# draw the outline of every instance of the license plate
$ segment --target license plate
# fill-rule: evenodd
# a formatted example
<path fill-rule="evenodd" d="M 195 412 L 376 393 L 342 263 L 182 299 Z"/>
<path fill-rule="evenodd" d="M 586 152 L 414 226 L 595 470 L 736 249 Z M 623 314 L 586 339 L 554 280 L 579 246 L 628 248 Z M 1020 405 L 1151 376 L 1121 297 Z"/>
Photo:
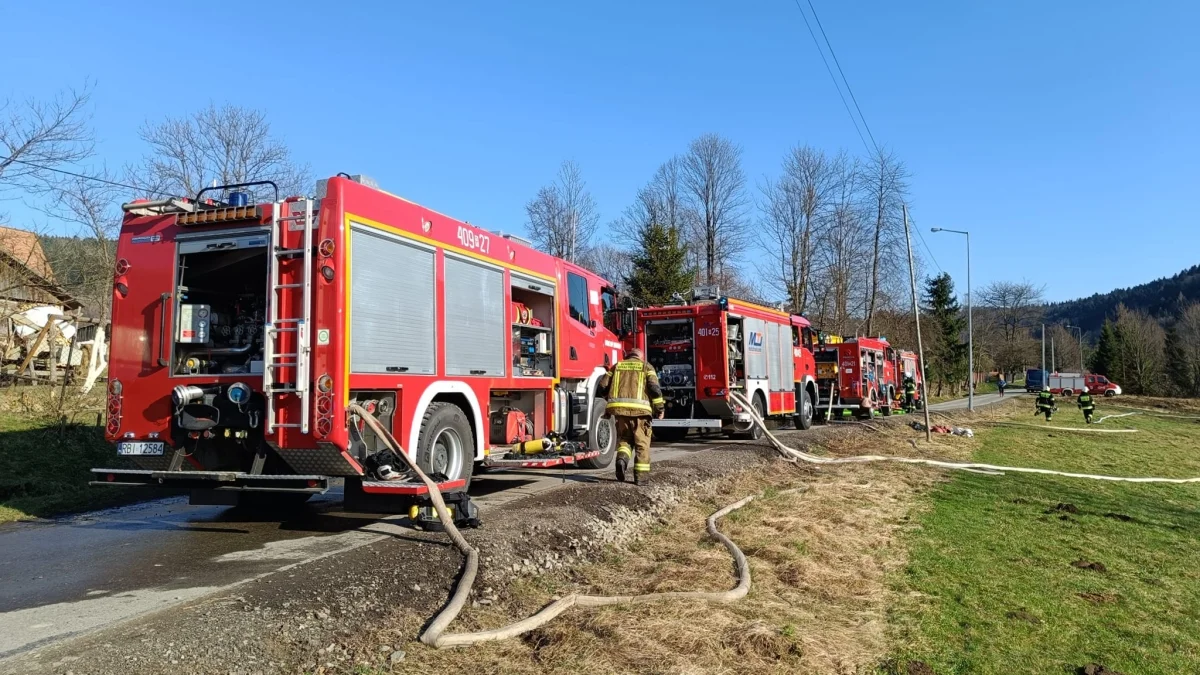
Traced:
<path fill-rule="evenodd" d="M 117 451 L 119 455 L 135 455 L 139 456 L 154 455 L 163 456 L 165 446 L 164 442 L 132 441 L 134 442 L 119 442 L 117 445 Z"/>

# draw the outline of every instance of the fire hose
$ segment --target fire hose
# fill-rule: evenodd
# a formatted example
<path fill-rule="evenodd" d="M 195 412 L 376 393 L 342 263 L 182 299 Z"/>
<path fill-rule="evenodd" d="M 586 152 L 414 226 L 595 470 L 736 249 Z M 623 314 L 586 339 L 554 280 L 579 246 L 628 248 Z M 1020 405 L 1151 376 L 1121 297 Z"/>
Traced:
<path fill-rule="evenodd" d="M 729 551 L 736 563 L 738 583 L 733 589 L 717 592 L 689 591 L 651 593 L 639 595 L 607 596 L 572 594 L 552 602 L 534 615 L 500 628 L 470 633 L 446 634 L 446 630 L 465 606 L 478 572 L 479 555 L 458 530 L 437 486 L 408 455 L 389 432 L 371 415 L 357 404 L 351 404 L 348 410 L 363 420 L 422 481 L 429 490 L 429 497 L 445 530 L 465 558 L 460 578 L 447 604 L 419 637 L 422 643 L 438 648 L 472 645 L 479 642 L 502 640 L 517 636 L 544 625 L 573 606 L 592 607 L 620 604 L 637 604 L 667 600 L 694 600 L 727 603 L 743 598 L 748 592 L 751 584 L 751 575 L 747 558 L 737 545 L 718 529 L 717 520 L 749 504 L 755 496 L 748 496 L 713 513 L 707 519 L 707 532 Z"/>
<path fill-rule="evenodd" d="M 798 464 L 802 462 L 816 465 L 888 462 L 923 465 L 956 470 L 998 473 L 1008 472 L 1019 473 L 1029 473 L 1067 477 L 1120 482 L 1181 484 L 1188 483 L 1200 483 L 1200 478 L 1122 477 L 1076 473 L 1025 467 L 1014 467 L 975 463 L 962 463 L 928 459 L 878 455 L 865 455 L 845 457 L 822 457 L 791 448 L 783 444 L 766 426 L 764 421 L 746 398 L 739 392 L 730 392 L 731 398 L 745 408 L 756 424 L 760 425 L 776 450 L 787 460 Z M 1015 426 L 1026 426 L 1043 429 L 1047 427 L 1014 423 Z M 1072 431 L 1107 431 L 1103 430 L 1090 430 L 1063 428 Z M 1126 430 L 1106 430 L 1111 431 L 1130 431 Z"/>

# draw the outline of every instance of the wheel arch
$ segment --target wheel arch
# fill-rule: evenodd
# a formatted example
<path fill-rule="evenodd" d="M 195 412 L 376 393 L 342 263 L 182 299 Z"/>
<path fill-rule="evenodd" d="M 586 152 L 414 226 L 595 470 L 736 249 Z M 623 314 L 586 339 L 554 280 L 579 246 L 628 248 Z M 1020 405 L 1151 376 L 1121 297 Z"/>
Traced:
<path fill-rule="evenodd" d="M 422 393 L 414 410 L 406 451 L 411 455 L 418 446 L 420 430 L 419 420 L 423 418 L 429 406 L 435 402 L 448 402 L 456 405 L 463 410 L 471 426 L 475 444 L 474 461 L 482 461 L 485 457 L 484 453 L 485 443 L 482 432 L 486 427 L 482 419 L 480 403 L 476 394 L 469 384 L 459 381 L 439 381 L 432 384 Z"/>

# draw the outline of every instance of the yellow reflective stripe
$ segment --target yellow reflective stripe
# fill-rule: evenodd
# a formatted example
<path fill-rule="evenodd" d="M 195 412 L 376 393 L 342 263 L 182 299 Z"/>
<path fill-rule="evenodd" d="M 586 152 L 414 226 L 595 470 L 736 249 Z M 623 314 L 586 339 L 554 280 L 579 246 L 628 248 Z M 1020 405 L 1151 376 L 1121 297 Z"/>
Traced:
<path fill-rule="evenodd" d="M 639 401 L 627 399 L 616 399 L 607 403 L 606 410 L 619 409 L 630 409 L 640 411 L 648 414 L 652 411 L 650 405 L 644 401 Z"/>
<path fill-rule="evenodd" d="M 643 363 L 639 361 L 619 361 L 616 366 L 616 370 L 635 371 L 641 371 L 644 367 Z"/>
<path fill-rule="evenodd" d="M 618 455 L 629 457 L 633 456 L 630 446 L 626 444 L 623 444 L 618 447 L 617 451 Z"/>
<path fill-rule="evenodd" d="M 634 470 L 637 472 L 650 472 L 650 463 L 635 463 Z"/>
<path fill-rule="evenodd" d="M 644 372 L 640 372 L 638 375 L 638 385 L 636 395 L 636 399 L 644 399 L 645 395 L 644 391 L 645 387 L 646 377 Z"/>
<path fill-rule="evenodd" d="M 657 397 L 659 398 L 652 399 L 651 402 L 652 405 L 665 405 L 665 400 L 661 397 Z"/>
<path fill-rule="evenodd" d="M 612 397 L 618 394 L 620 390 L 619 363 L 618 365 L 618 369 L 614 369 L 611 375 L 609 390 L 609 396 Z"/>

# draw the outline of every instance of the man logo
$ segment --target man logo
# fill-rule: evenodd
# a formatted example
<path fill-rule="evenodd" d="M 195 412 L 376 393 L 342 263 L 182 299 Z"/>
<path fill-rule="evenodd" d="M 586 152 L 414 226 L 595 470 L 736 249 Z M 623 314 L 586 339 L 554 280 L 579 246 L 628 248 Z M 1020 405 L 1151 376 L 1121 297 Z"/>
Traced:
<path fill-rule="evenodd" d="M 754 331 L 749 331 L 749 341 L 748 346 L 751 351 L 760 351 L 763 349 L 764 335 L 762 332 Z"/>

